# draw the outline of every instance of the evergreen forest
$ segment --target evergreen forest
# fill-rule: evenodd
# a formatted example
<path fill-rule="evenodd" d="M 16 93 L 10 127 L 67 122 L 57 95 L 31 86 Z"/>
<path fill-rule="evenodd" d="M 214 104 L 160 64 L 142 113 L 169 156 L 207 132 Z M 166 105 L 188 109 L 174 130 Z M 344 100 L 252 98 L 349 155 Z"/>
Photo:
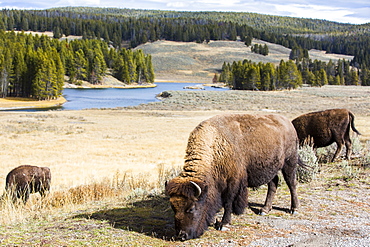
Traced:
<path fill-rule="evenodd" d="M 19 97 L 34 98 L 40 100 L 47 100 L 54 99 L 62 95 L 62 91 L 66 75 L 70 82 L 78 85 L 83 81 L 87 81 L 93 84 L 100 84 L 108 69 L 112 71 L 112 75 L 121 81 L 127 84 L 138 83 L 154 83 L 154 71 L 151 59 L 151 55 L 146 55 L 140 50 L 132 50 L 123 48 L 117 49 L 113 49 L 109 48 L 108 43 L 98 39 L 63 40 L 55 39 L 51 39 L 45 35 L 38 35 L 10 32 L 5 32 L 0 29 L 0 97 Z"/>
<path fill-rule="evenodd" d="M 370 78 L 366 76 L 359 78 L 358 72 L 355 68 L 350 66 L 350 62 L 340 58 L 337 62 L 329 61 L 328 63 L 317 60 L 311 60 L 307 58 L 300 61 L 291 59 L 285 62 L 281 60 L 279 65 L 276 66 L 271 63 L 257 63 L 247 60 L 233 62 L 232 64 L 224 63 L 222 67 L 222 71 L 217 80 L 228 84 L 232 89 L 243 90 L 258 90 L 265 91 L 287 89 L 293 89 L 299 87 L 303 84 L 320 87 L 326 85 L 359 85 L 360 80 L 364 86 L 370 86 Z M 363 76 L 364 72 L 359 74 Z"/>
<path fill-rule="evenodd" d="M 256 64 L 246 61 L 237 61 L 233 64 L 224 64 L 220 80 L 229 83 L 236 89 L 269 90 L 284 88 L 294 88 L 304 83 L 316 86 L 328 84 L 351 85 L 370 85 L 370 24 L 354 25 L 315 19 L 283 17 L 251 13 L 217 12 L 186 12 L 108 8 L 66 7 L 43 10 L 16 10 L 4 9 L 0 11 L 1 46 L 0 51 L 0 76 L 1 96 L 33 97 L 39 99 L 51 99 L 61 94 L 61 87 L 65 74 L 73 84 L 83 79 L 97 85 L 109 68 L 116 78 L 127 83 L 150 83 L 154 81 L 154 73 L 150 55 L 144 55 L 142 51 L 132 49 L 143 43 L 165 40 L 202 43 L 211 40 L 240 40 L 249 46 L 252 39 L 258 39 L 292 48 L 291 61 L 281 62 L 277 67 L 270 64 Z M 332 61 L 327 64 L 320 61 L 311 61 L 305 52 L 311 49 L 323 50 L 327 52 L 354 56 L 353 61 Z M 17 35 L 12 30 L 23 31 L 53 32 L 54 39 L 49 39 L 43 36 Z M 253 46 L 253 52 L 268 55 L 268 47 Z M 58 39 L 70 35 L 83 36 L 82 40 L 67 41 Z"/>

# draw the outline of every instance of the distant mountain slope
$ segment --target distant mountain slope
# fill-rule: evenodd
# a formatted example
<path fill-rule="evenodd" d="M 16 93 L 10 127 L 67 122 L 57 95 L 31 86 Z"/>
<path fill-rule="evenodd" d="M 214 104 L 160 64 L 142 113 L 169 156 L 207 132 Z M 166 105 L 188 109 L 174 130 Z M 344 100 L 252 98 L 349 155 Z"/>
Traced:
<path fill-rule="evenodd" d="M 232 41 L 212 41 L 206 44 L 166 41 L 158 41 L 151 43 L 147 43 L 139 46 L 135 49 L 141 49 L 146 53 L 152 55 L 152 60 L 155 72 L 156 81 L 172 81 L 201 82 L 210 83 L 215 73 L 221 69 L 224 62 L 230 63 L 246 59 L 256 62 L 271 63 L 277 64 L 282 60 L 289 60 L 290 49 L 286 48 L 282 46 L 258 40 L 253 40 L 252 44 L 267 44 L 269 49 L 269 55 L 265 56 L 254 53 L 252 53 L 250 47 L 245 46 L 244 42 Z M 312 60 L 320 60 L 328 62 L 331 58 L 334 62 L 340 59 L 352 60 L 352 56 L 333 54 L 327 54 L 323 51 L 312 50 L 308 52 Z"/>
<path fill-rule="evenodd" d="M 362 29 L 369 31 L 370 23 L 361 25 L 357 25 L 330 21 L 319 19 L 288 17 L 277 16 L 247 12 L 230 12 L 208 11 L 176 11 L 154 10 L 150 10 L 119 8 L 72 7 L 61 7 L 50 9 L 66 12 L 70 12 L 92 14 L 97 14 L 107 16 L 128 17 L 143 18 L 141 17 L 170 18 L 194 18 L 237 23 L 242 24 L 246 24 L 251 27 L 262 30 L 274 33 L 278 32 L 289 33 L 308 33 L 349 32 L 354 31 L 358 32 Z"/>

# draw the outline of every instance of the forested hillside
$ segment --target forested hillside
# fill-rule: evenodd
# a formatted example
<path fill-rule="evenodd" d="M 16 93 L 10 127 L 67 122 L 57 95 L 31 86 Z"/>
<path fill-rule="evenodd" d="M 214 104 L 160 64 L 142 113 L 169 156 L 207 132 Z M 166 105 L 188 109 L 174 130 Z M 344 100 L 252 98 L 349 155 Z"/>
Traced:
<path fill-rule="evenodd" d="M 109 68 L 113 75 L 118 79 L 128 84 L 137 83 L 150 83 L 154 82 L 154 73 L 150 55 L 146 55 L 140 50 L 135 51 L 122 48 L 120 49 L 109 49 L 108 44 L 103 41 L 95 39 L 88 39 L 68 41 L 66 40 L 51 39 L 45 35 L 38 35 L 10 32 L 5 32 L 0 29 L 0 96 L 5 97 L 9 96 L 16 97 L 30 97 L 41 100 L 47 100 L 56 98 L 61 95 L 66 75 L 71 83 L 79 84 L 82 80 L 87 81 L 93 84 L 99 84 Z"/>
<path fill-rule="evenodd" d="M 152 71 L 151 62 L 133 55 L 134 63 L 128 61 L 127 50 L 123 52 L 122 48 L 133 48 L 145 43 L 163 40 L 204 43 L 213 40 L 239 40 L 250 46 L 252 39 L 258 39 L 273 43 L 282 45 L 295 51 L 305 51 L 313 49 L 322 50 L 327 52 L 355 56 L 349 64 L 353 68 L 354 78 L 358 78 L 355 84 L 368 85 L 370 74 L 370 24 L 362 25 L 352 25 L 313 19 L 282 17 L 249 13 L 213 12 L 184 12 L 103 8 L 69 7 L 44 10 L 11 10 L 3 9 L 0 13 L 0 30 L 9 31 L 13 30 L 24 31 L 52 31 L 55 39 L 70 35 L 82 36 L 84 41 L 95 40 L 103 50 L 97 56 L 90 54 L 95 52 L 93 46 L 87 49 L 77 49 L 73 51 L 75 59 L 82 58 L 87 59 L 87 71 L 81 70 L 87 76 L 82 76 L 77 73 L 63 54 L 63 50 L 55 48 L 60 57 L 66 75 L 70 76 L 72 80 L 87 79 L 93 83 L 99 83 L 99 78 L 106 72 L 105 68 L 112 68 L 115 76 L 119 79 L 130 83 L 143 81 L 151 83 L 155 75 L 148 75 L 148 71 Z M 17 88 L 18 82 L 11 82 L 18 77 L 8 76 L 12 73 L 10 69 L 1 75 L 3 88 L 3 96 L 20 93 L 13 92 L 8 88 Z M 292 60 L 295 60 L 296 66 L 301 66 L 317 63 L 308 59 L 303 62 L 298 54 L 292 54 Z M 120 62 L 113 63 L 110 55 L 110 50 L 121 58 Z M 26 94 L 22 88 L 21 95 L 35 95 L 29 89 Z M 2 57 L 7 57 L 6 49 L 2 49 Z M 335 61 L 334 67 L 338 71 L 339 62 Z M 307 67 L 309 72 L 314 73 L 313 68 Z M 94 56 L 99 61 L 94 63 Z M 6 62 L 1 62 L 3 68 Z M 11 50 L 17 53 L 18 49 Z M 33 67 L 29 63 L 28 68 Z M 267 55 L 266 49 L 263 53 Z M 144 69 L 139 73 L 140 68 Z"/>

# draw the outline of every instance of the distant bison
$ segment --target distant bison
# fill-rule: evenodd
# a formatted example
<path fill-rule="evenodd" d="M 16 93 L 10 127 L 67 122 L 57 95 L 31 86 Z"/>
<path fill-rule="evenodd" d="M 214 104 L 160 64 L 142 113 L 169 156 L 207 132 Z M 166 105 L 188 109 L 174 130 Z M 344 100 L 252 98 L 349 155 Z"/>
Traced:
<path fill-rule="evenodd" d="M 359 135 L 361 135 L 359 131 L 357 131 L 354 125 L 354 116 L 348 109 L 331 109 L 329 110 L 321 111 L 304 114 L 294 119 L 292 122 L 297 132 L 300 144 L 301 146 L 308 138 L 312 138 L 314 148 L 324 147 L 336 142 L 337 146 L 337 149 L 332 159 L 332 163 L 337 158 L 345 143 L 346 149 L 346 158 L 349 159 L 352 152 L 352 144 L 349 133 L 350 133 L 350 128 Z"/>
<path fill-rule="evenodd" d="M 50 189 L 51 173 L 49 167 L 40 167 L 28 165 L 24 165 L 17 167 L 10 171 L 6 178 L 6 191 L 11 197 L 14 203 L 18 198 L 22 199 L 24 203 L 26 203 L 31 193 L 35 193 L 39 192 L 42 197 L 45 196 L 45 192 L 49 191 Z"/>
<path fill-rule="evenodd" d="M 248 187 L 257 187 L 268 183 L 268 191 L 265 203 L 260 213 L 268 213 L 272 208 L 272 201 L 276 191 L 279 178 L 277 174 L 281 169 L 291 194 L 291 205 L 290 212 L 295 212 L 299 204 L 296 191 L 296 172 L 298 161 L 298 140 L 296 132 L 290 121 L 283 116 L 275 115 L 261 115 L 233 114 L 231 115 L 219 115 L 202 122 L 190 133 L 183 170 L 179 176 L 166 183 L 166 193 L 170 198 L 170 203 L 175 215 L 175 229 L 178 238 L 182 240 L 196 238 L 203 234 L 213 220 L 215 215 L 220 208 L 224 207 L 224 214 L 221 222 L 216 222 L 216 229 L 221 229 L 223 225 L 231 222 L 231 213 L 241 215 L 248 204 Z"/>

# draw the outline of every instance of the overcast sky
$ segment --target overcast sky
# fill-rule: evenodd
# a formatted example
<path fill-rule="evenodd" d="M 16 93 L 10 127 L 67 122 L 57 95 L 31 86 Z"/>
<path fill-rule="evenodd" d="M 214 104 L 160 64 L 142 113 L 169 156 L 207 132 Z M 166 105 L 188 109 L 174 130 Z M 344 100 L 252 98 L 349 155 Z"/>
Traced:
<path fill-rule="evenodd" d="M 72 6 L 107 7 L 142 9 L 170 10 L 181 11 L 228 11 L 249 12 L 283 16 L 322 19 L 344 23 L 361 24 L 370 22 L 370 0 L 179 0 L 175 1 L 167 0 L 125 0 L 121 1 L 117 0 L 58 0 L 54 1 L 46 0 L 0 0 L 0 8 L 17 9 L 43 9 L 55 7 Z"/>

